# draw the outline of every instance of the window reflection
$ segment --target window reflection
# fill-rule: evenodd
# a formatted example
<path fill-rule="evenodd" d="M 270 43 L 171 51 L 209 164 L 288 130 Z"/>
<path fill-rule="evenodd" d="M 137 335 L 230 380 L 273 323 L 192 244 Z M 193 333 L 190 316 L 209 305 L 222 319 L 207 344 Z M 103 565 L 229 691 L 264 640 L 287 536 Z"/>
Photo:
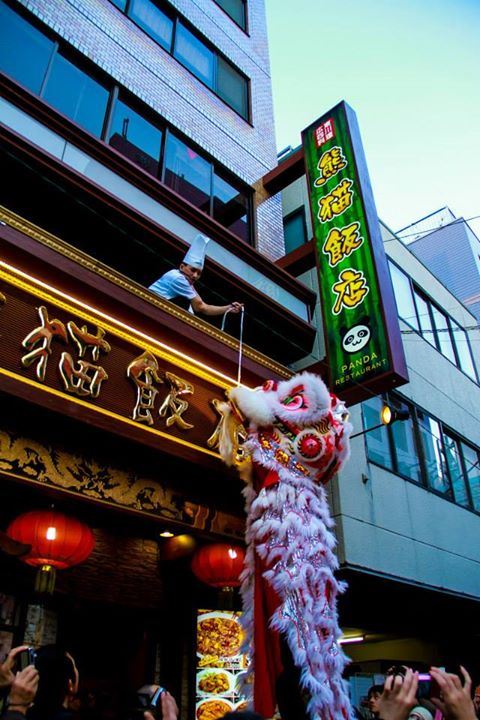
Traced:
<path fill-rule="evenodd" d="M 429 310 L 429 305 L 419 294 L 415 292 L 415 301 L 417 308 L 420 326 L 420 330 L 423 336 L 432 346 L 436 347 L 435 336 Z"/>
<path fill-rule="evenodd" d="M 108 142 L 113 147 L 148 172 L 156 176 L 158 175 L 162 136 L 162 131 L 121 101 L 116 101 Z"/>
<path fill-rule="evenodd" d="M 165 155 L 165 183 L 197 207 L 208 213 L 210 209 L 210 202 L 212 174 L 211 164 L 171 133 L 168 132 Z"/>
<path fill-rule="evenodd" d="M 430 487 L 443 493 L 449 493 L 449 485 L 447 476 L 441 435 L 439 423 L 432 418 L 420 411 L 418 413 L 420 433 L 425 457 L 428 483 Z"/>
<path fill-rule="evenodd" d="M 417 482 L 421 482 L 421 470 L 415 442 L 413 420 L 410 416 L 407 420 L 394 422 L 391 426 L 396 462 L 396 468 L 399 473 Z"/>
<path fill-rule="evenodd" d="M 39 95 L 50 58 L 55 44 L 29 23 L 3 3 L 0 3 L 0 25 L 1 31 L 0 54 L 0 69 L 5 73 L 33 92 Z"/>
<path fill-rule="evenodd" d="M 296 249 L 307 242 L 307 234 L 304 208 L 302 207 L 287 215 L 284 219 L 285 252 L 288 253 Z"/>
<path fill-rule="evenodd" d="M 465 507 L 469 507 L 469 500 L 465 484 L 459 446 L 455 439 L 445 434 L 445 447 L 446 455 L 455 502 Z"/>
<path fill-rule="evenodd" d="M 242 29 L 246 30 L 246 8 L 245 6 L 246 0 L 216 0 L 217 3 Z"/>
<path fill-rule="evenodd" d="M 248 200 L 246 196 L 239 191 L 215 172 L 213 183 L 213 217 L 243 240 L 247 242 L 249 238 L 248 215 Z"/>
<path fill-rule="evenodd" d="M 149 0 L 131 0 L 129 8 L 129 16 L 156 41 L 169 52 L 171 51 L 173 28 L 173 20 L 160 10 L 154 3 Z"/>
<path fill-rule="evenodd" d="M 397 307 L 398 315 L 410 325 L 417 330 L 419 329 L 409 276 L 405 274 L 393 263 L 389 262 L 390 271 Z"/>
<path fill-rule="evenodd" d="M 439 347 L 442 354 L 455 364 L 455 354 L 454 352 L 447 319 L 445 315 L 436 308 L 437 307 L 432 306 L 432 311 L 436 329 Z"/>
<path fill-rule="evenodd" d="M 466 474 L 474 509 L 480 512 L 480 454 L 473 448 L 465 443 L 461 443 L 462 450 L 464 461 Z"/>
<path fill-rule="evenodd" d="M 247 119 L 248 113 L 247 85 L 244 77 L 219 55 L 217 69 L 217 91 L 220 97 L 231 107 Z"/>
<path fill-rule="evenodd" d="M 194 35 L 180 22 L 177 20 L 174 55 L 187 69 L 212 89 L 214 85 L 214 54 Z"/>
<path fill-rule="evenodd" d="M 366 439 L 368 458 L 371 460 L 388 469 L 393 469 L 393 464 L 390 451 L 387 426 L 382 425 L 381 426 L 366 433 L 365 437 Z M 382 398 L 376 397 L 368 400 L 362 404 L 362 410 L 365 430 L 380 424 L 380 413 L 383 403 Z"/>
<path fill-rule="evenodd" d="M 101 136 L 105 116 L 109 93 L 103 86 L 85 73 L 64 57 L 57 53 L 54 58 L 44 94 L 43 99 L 88 131 L 97 136 Z"/>
<path fill-rule="evenodd" d="M 457 324 L 452 322 L 452 326 L 454 330 L 454 338 L 461 369 L 474 380 L 476 380 L 476 375 L 473 361 L 470 347 L 469 345 L 466 331 Z"/>

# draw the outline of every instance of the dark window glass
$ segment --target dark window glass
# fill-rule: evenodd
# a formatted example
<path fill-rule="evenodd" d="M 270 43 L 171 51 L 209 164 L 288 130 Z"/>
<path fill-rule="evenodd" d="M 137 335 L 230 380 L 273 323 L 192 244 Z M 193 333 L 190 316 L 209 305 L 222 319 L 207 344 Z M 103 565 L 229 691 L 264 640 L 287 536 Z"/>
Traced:
<path fill-rule="evenodd" d="M 458 325 L 452 321 L 451 321 L 456 348 L 459 360 L 459 365 L 462 370 L 474 380 L 476 380 L 476 377 L 474 365 L 468 340 L 466 331 Z"/>
<path fill-rule="evenodd" d="M 240 114 L 243 118 L 248 118 L 247 85 L 247 79 L 221 57 L 218 57 L 217 72 L 217 93 L 226 103 Z"/>
<path fill-rule="evenodd" d="M 213 217 L 223 225 L 228 228 L 243 240 L 247 242 L 250 240 L 249 231 L 249 215 L 248 211 L 249 205 L 247 195 L 239 191 L 215 172 L 213 180 Z"/>
<path fill-rule="evenodd" d="M 455 502 L 465 507 L 469 507 L 470 504 L 465 484 L 465 480 L 461 461 L 459 445 L 455 439 L 446 434 L 444 434 L 446 456 L 448 465 L 453 492 Z"/>
<path fill-rule="evenodd" d="M 439 423 L 421 411 L 418 411 L 419 427 L 425 459 L 428 483 L 430 487 L 440 492 L 449 494 L 449 486 L 441 435 Z"/>
<path fill-rule="evenodd" d="M 167 138 L 165 156 L 165 183 L 174 190 L 203 211 L 209 213 L 210 209 L 211 183 L 212 167 L 210 163 L 169 132 Z"/>
<path fill-rule="evenodd" d="M 163 47 L 169 52 L 171 51 L 173 28 L 173 20 L 158 8 L 154 3 L 149 0 L 131 0 L 128 13 L 131 18 L 148 34 Z"/>
<path fill-rule="evenodd" d="M 246 30 L 246 13 L 245 0 L 216 0 L 217 4 L 243 29 Z"/>
<path fill-rule="evenodd" d="M 214 53 L 206 47 L 202 41 L 195 36 L 179 21 L 177 21 L 175 40 L 174 56 L 188 69 L 197 77 L 212 89 L 214 86 Z"/>
<path fill-rule="evenodd" d="M 56 54 L 53 61 L 46 88 L 43 94 L 43 99 L 91 133 L 97 136 L 101 135 L 109 94 L 104 87 L 61 55 Z"/>
<path fill-rule="evenodd" d="M 156 176 L 158 175 L 162 136 L 162 131 L 148 121 L 123 102 L 117 101 L 115 105 L 108 141 L 110 145 L 148 172 Z"/>
<path fill-rule="evenodd" d="M 452 343 L 448 321 L 447 317 L 439 310 L 436 307 L 432 306 L 432 312 L 437 333 L 437 337 L 440 351 L 443 355 L 456 364 L 456 360 Z"/>
<path fill-rule="evenodd" d="M 54 43 L 7 6 L 0 2 L 0 69 L 5 73 L 33 92 L 39 94 L 53 49 Z"/>
<path fill-rule="evenodd" d="M 417 306 L 418 317 L 420 325 L 420 330 L 425 340 L 426 340 L 436 348 L 435 336 L 429 310 L 429 305 L 425 299 L 421 297 L 418 293 L 414 292 L 416 306 Z"/>
<path fill-rule="evenodd" d="M 421 482 L 421 470 L 415 441 L 413 420 L 410 416 L 407 420 L 394 422 L 391 426 L 392 435 L 396 460 L 396 470 L 401 474 L 418 482 Z"/>
<path fill-rule="evenodd" d="M 389 443 L 387 426 L 381 425 L 381 426 L 366 433 L 365 435 L 368 459 L 388 469 L 392 469 L 393 466 Z M 383 403 L 381 398 L 376 397 L 370 399 L 362 404 L 362 410 L 365 430 L 371 428 L 380 424 L 380 413 Z"/>
<path fill-rule="evenodd" d="M 289 253 L 307 242 L 307 234 L 305 216 L 305 212 L 303 207 L 296 210 L 284 218 L 285 253 Z"/>
<path fill-rule="evenodd" d="M 389 262 L 390 271 L 397 307 L 398 315 L 410 325 L 419 331 L 419 329 L 409 276 L 405 274 L 395 265 Z"/>
<path fill-rule="evenodd" d="M 474 449 L 464 443 L 460 443 L 462 450 L 467 478 L 473 505 L 476 511 L 480 512 L 480 454 Z"/>
<path fill-rule="evenodd" d="M 126 1 L 128 0 L 111 0 L 112 3 L 121 10 L 124 11 L 126 7 Z"/>

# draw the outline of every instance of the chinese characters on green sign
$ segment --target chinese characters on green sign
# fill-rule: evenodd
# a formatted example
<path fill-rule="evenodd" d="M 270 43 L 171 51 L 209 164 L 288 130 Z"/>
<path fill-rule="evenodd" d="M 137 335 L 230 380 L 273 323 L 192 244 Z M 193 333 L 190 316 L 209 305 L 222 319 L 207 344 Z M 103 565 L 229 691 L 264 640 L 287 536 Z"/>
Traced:
<path fill-rule="evenodd" d="M 368 384 L 372 379 L 391 374 L 397 378 L 389 386 L 407 378 L 396 312 L 393 318 L 385 316 L 386 305 L 395 308 L 388 273 L 379 274 L 379 261 L 386 270 L 385 257 L 373 199 L 354 113 L 345 103 L 341 103 L 302 132 L 302 136 L 311 209 L 322 305 L 327 357 L 330 370 L 330 384 L 333 391 L 338 392 L 359 383 Z"/>

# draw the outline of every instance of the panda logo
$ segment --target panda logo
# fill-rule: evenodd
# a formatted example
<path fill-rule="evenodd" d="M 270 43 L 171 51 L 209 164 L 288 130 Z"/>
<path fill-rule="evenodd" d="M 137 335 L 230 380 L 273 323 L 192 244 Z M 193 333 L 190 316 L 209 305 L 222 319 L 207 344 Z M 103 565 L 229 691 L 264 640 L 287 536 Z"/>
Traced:
<path fill-rule="evenodd" d="M 369 342 L 371 335 L 371 331 L 367 324 L 362 323 L 355 326 L 342 332 L 343 337 L 342 342 L 342 347 L 345 352 L 350 353 L 354 353 L 363 349 Z"/>

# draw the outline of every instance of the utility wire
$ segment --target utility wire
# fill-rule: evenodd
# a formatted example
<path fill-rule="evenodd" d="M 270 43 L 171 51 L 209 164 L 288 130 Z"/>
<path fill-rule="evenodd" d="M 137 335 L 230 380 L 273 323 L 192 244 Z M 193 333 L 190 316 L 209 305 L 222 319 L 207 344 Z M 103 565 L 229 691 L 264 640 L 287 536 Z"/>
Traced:
<path fill-rule="evenodd" d="M 480 218 L 480 215 L 467 218 L 458 218 L 444 225 L 439 226 L 439 227 L 426 230 L 420 230 L 414 233 L 410 233 L 404 235 L 396 233 L 396 237 L 401 239 L 421 235 L 428 234 L 459 223 L 466 222 Z M 386 241 L 394 240 L 392 238 Z"/>

